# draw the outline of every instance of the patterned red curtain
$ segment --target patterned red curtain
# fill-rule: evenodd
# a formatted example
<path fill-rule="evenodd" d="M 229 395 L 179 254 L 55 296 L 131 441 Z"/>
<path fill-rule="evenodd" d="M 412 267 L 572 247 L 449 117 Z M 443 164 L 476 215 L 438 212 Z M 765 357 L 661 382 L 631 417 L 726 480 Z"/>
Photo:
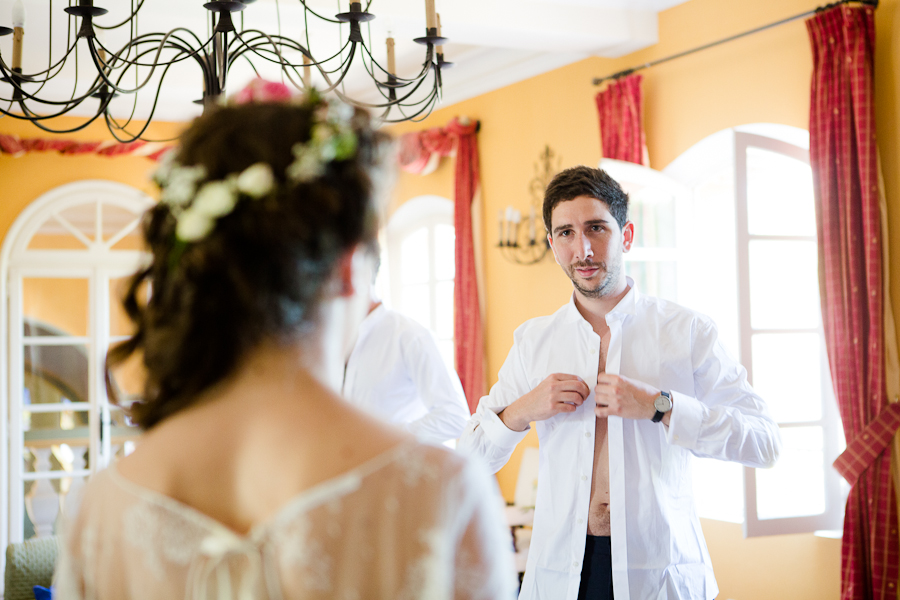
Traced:
<path fill-rule="evenodd" d="M 615 80 L 603 91 L 597 94 L 595 98 L 599 114 L 602 154 L 604 158 L 616 159 L 649 166 L 649 163 L 642 121 L 642 95 L 641 84 L 642 76 L 637 73 Z"/>
<path fill-rule="evenodd" d="M 874 115 L 874 19 L 872 7 L 841 6 L 822 12 L 807 21 L 813 56 L 810 126 L 810 155 L 816 199 L 822 310 L 828 357 L 848 447 L 834 465 L 852 485 L 846 507 L 842 548 L 842 599 L 896 600 L 900 551 L 897 533 L 897 508 L 891 481 L 889 443 L 900 422 L 896 405 L 891 405 L 886 396 L 884 361 L 882 253 Z"/>
<path fill-rule="evenodd" d="M 414 173 L 425 173 L 436 157 L 448 156 L 455 151 L 456 157 L 455 182 L 455 250 L 456 274 L 454 290 L 455 340 L 455 355 L 457 371 L 471 412 L 474 412 L 485 390 L 483 335 L 476 272 L 471 207 L 477 191 L 479 179 L 479 164 L 477 142 L 477 123 L 462 124 L 455 118 L 444 128 L 435 128 L 402 136 L 400 142 L 400 161 L 402 169 Z"/>

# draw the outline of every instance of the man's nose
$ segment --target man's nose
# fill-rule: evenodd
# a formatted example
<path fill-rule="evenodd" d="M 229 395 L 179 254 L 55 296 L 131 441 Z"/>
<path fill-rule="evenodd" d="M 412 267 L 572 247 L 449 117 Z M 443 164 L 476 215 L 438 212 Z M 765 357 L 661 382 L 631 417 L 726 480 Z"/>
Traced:
<path fill-rule="evenodd" d="M 579 244 L 580 256 L 580 260 L 585 260 L 590 257 L 592 257 L 594 253 L 593 253 L 590 240 L 587 236 L 582 233 L 580 236 Z"/>

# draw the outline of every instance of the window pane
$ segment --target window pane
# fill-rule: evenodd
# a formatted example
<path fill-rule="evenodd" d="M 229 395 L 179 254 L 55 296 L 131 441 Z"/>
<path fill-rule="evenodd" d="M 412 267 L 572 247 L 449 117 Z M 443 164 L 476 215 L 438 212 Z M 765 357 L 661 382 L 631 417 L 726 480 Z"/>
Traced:
<path fill-rule="evenodd" d="M 816 235 L 816 228 L 811 170 L 807 164 L 779 153 L 748 146 L 747 157 L 748 227 L 750 235 Z"/>
<path fill-rule="evenodd" d="M 23 469 L 26 479 L 23 483 L 25 516 L 24 529 L 25 539 L 36 537 L 46 537 L 56 533 L 62 508 L 71 508 L 65 506 L 67 497 L 74 492 L 85 485 L 85 476 L 29 480 L 29 474 L 53 471 L 80 471 L 87 468 L 87 446 L 70 446 L 66 444 L 52 445 L 39 443 L 25 448 L 23 454 Z"/>
<path fill-rule="evenodd" d="M 744 519 L 743 468 L 740 464 L 705 458 L 693 457 L 693 486 L 695 503 L 700 517 L 736 523 L 742 523 Z"/>
<path fill-rule="evenodd" d="M 758 334 L 752 336 L 753 387 L 767 403 L 776 422 L 788 422 L 815 421 L 822 417 L 821 355 L 820 338 L 817 333 L 803 334 Z"/>
<path fill-rule="evenodd" d="M 436 313 L 435 334 L 440 338 L 453 338 L 454 334 L 454 284 L 453 280 L 437 282 L 435 291 L 436 295 Z"/>
<path fill-rule="evenodd" d="M 28 336 L 64 335 L 84 337 L 88 335 L 89 291 L 89 280 L 77 278 L 22 278 L 23 317 L 25 322 L 23 335 Z"/>
<path fill-rule="evenodd" d="M 634 279 L 637 289 L 642 293 L 660 297 L 674 301 L 678 300 L 677 271 L 677 263 L 673 261 L 627 261 L 625 267 L 627 274 Z"/>
<path fill-rule="evenodd" d="M 750 291 L 751 326 L 756 329 L 815 329 L 819 324 L 819 310 L 817 248 L 815 241 L 784 241 L 754 240 L 749 243 Z"/>
<path fill-rule="evenodd" d="M 121 239 L 131 233 L 137 233 L 140 229 L 136 227 L 135 222 L 141 216 L 127 209 L 113 204 L 102 204 L 101 208 L 102 228 L 102 236 L 104 241 L 108 241 L 114 238 Z"/>
<path fill-rule="evenodd" d="M 429 258 L 428 229 L 423 227 L 415 231 L 405 238 L 401 244 L 401 281 L 404 284 L 429 282 Z"/>
<path fill-rule="evenodd" d="M 676 214 L 675 197 L 668 191 L 658 188 L 646 187 L 631 194 L 630 203 L 630 215 L 635 225 L 635 246 L 651 248 L 665 247 L 674 248 L 676 244 L 676 229 L 674 225 L 676 221 Z"/>
<path fill-rule="evenodd" d="M 429 288 L 428 284 L 406 286 L 402 289 L 402 293 L 400 311 L 430 329 L 432 328 L 431 319 Z"/>
<path fill-rule="evenodd" d="M 88 361 L 87 348 L 83 345 L 57 345 L 44 346 L 24 345 L 23 350 L 23 363 L 24 403 L 33 405 L 78 402 L 88 402 Z M 49 415 L 35 415 L 35 419 L 40 420 Z M 53 416 L 59 424 L 58 415 Z"/>
<path fill-rule="evenodd" d="M 453 279 L 455 276 L 455 227 L 443 224 L 437 224 L 434 229 L 435 239 L 435 276 L 437 280 L 442 280 Z"/>
<path fill-rule="evenodd" d="M 777 464 L 771 469 L 759 469 L 755 471 L 757 490 L 757 510 L 759 519 L 769 519 L 822 514 L 825 510 L 825 480 L 823 442 L 823 432 L 821 427 L 781 428 L 781 433 L 783 444 L 782 453 Z"/>

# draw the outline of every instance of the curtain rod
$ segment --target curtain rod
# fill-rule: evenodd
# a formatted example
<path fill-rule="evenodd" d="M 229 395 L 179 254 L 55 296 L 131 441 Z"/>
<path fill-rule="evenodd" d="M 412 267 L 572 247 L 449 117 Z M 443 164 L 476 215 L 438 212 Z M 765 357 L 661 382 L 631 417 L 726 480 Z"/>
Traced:
<path fill-rule="evenodd" d="M 621 78 L 637 71 L 645 69 L 704 50 L 744 37 L 800 19 L 829 9 L 843 4 L 857 3 L 877 8 L 879 0 L 839 0 L 839 1 L 816 8 L 797 15 L 713 42 L 666 57 L 645 63 L 607 76 L 594 78 L 592 84 L 597 85 L 609 80 Z"/>

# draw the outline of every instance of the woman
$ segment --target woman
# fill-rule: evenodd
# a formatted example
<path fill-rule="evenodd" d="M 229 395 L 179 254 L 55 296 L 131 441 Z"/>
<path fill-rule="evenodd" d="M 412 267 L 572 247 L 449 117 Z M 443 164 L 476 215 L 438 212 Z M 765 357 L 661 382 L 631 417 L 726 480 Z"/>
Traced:
<path fill-rule="evenodd" d="M 245 598 L 510 598 L 515 594 L 509 546 L 489 475 L 459 456 L 418 442 L 361 414 L 338 398 L 346 350 L 366 312 L 376 230 L 376 196 L 387 169 L 386 138 L 372 129 L 365 113 L 310 97 L 303 101 L 259 101 L 260 84 L 241 95 L 249 103 L 221 108 L 197 120 L 184 135 L 176 156 L 156 172 L 162 199 L 145 220 L 144 232 L 153 263 L 134 277 L 124 303 L 137 328 L 134 337 L 109 354 L 109 368 L 138 355 L 147 371 L 144 399 L 131 407 L 131 416 L 146 432 L 135 452 L 94 476 L 65 539 L 56 582 L 57 597 L 98 599 Z"/>

